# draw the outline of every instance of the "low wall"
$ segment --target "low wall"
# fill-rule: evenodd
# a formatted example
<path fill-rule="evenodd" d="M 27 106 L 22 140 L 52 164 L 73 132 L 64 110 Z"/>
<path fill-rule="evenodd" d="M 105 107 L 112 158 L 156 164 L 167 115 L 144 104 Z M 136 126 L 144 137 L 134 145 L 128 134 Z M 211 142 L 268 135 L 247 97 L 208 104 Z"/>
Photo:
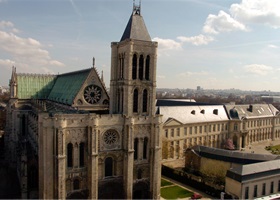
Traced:
<path fill-rule="evenodd" d="M 214 197 L 219 198 L 220 198 L 221 191 L 222 192 L 224 192 L 224 186 L 212 185 L 214 184 L 204 181 L 201 177 L 191 174 L 187 173 L 182 170 L 178 169 L 174 169 L 170 167 L 163 165 L 162 166 L 162 175 L 168 177 L 177 181 L 185 184 L 202 191 L 205 193 L 209 194 Z"/>

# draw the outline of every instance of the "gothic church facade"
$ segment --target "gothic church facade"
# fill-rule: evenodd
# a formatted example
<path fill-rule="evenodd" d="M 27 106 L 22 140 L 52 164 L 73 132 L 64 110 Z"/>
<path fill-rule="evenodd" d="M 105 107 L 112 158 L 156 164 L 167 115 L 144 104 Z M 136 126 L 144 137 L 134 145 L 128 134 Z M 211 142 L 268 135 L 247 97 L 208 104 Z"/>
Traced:
<path fill-rule="evenodd" d="M 157 47 L 157 43 L 152 41 L 148 32 L 141 14 L 140 6 L 134 6 L 133 11 L 126 28 L 120 41 L 111 43 L 111 69 L 110 96 L 108 93 L 103 82 L 95 67 L 59 75 L 19 74 L 14 67 L 10 82 L 11 96 L 7 113 L 7 144 L 9 148 L 7 152 L 12 164 L 17 166 L 21 187 L 21 198 L 28 198 L 36 197 L 43 199 L 87 198 L 94 199 L 136 198 L 145 199 L 149 198 L 160 199 L 161 157 L 161 143 L 162 121 L 161 115 L 155 115 Z"/>

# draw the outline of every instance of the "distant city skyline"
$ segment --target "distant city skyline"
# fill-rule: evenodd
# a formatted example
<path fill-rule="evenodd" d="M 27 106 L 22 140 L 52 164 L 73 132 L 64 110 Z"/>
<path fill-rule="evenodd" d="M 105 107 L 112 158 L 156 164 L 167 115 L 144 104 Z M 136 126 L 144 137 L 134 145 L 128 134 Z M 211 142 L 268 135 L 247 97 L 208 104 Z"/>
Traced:
<path fill-rule="evenodd" d="M 142 0 L 141 12 L 152 39 L 159 42 L 158 54 L 157 83 L 157 88 L 195 88 L 200 85 L 203 89 L 227 89 L 232 88 L 256 91 L 268 90 L 278 92 L 280 91 L 279 77 L 280 73 L 280 1 L 274 0 L 180 0 Z M 0 0 L 0 85 L 7 86 L 11 75 L 12 66 L 16 67 L 18 73 L 42 73 L 59 74 L 84 69 L 92 66 L 92 57 L 95 57 L 95 64 L 99 72 L 103 71 L 107 88 L 110 84 L 111 42 L 119 42 L 132 10 L 133 0 L 93 0 L 62 0 L 58 1 L 48 0 L 37 1 L 33 0 L 20 1 L 16 0 Z M 136 0 L 136 5 L 140 1 Z"/>

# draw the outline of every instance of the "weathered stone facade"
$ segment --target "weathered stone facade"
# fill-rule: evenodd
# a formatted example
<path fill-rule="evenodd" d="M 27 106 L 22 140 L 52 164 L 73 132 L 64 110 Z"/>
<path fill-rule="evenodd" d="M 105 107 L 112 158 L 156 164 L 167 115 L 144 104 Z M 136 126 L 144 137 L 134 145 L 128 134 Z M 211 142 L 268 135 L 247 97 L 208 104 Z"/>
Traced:
<path fill-rule="evenodd" d="M 134 6 L 133 12 L 120 42 L 112 42 L 112 57 L 110 91 L 110 100 L 102 79 L 94 68 L 69 73 L 56 76 L 27 74 L 18 74 L 14 67 L 10 84 L 11 90 L 11 97 L 7 111 L 7 155 L 10 159 L 12 166 L 17 166 L 21 186 L 22 198 L 61 199 L 71 198 L 108 199 L 119 199 L 146 198 L 160 199 L 161 157 L 161 142 L 162 120 L 160 115 L 155 114 L 157 43 L 151 41 L 140 12 L 140 6 Z"/>

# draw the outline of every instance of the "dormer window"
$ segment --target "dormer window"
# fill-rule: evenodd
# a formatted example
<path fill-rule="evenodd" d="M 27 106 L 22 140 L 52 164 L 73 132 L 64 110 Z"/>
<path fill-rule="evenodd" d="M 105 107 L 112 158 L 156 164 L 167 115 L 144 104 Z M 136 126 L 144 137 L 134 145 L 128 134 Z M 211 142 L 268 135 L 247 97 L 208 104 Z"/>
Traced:
<path fill-rule="evenodd" d="M 213 112 L 213 114 L 218 115 L 218 109 L 214 109 Z"/>
<path fill-rule="evenodd" d="M 204 109 L 200 111 L 201 114 L 205 114 L 205 110 Z"/>
<path fill-rule="evenodd" d="M 195 110 L 193 110 L 192 109 L 191 114 L 195 115 Z"/>

